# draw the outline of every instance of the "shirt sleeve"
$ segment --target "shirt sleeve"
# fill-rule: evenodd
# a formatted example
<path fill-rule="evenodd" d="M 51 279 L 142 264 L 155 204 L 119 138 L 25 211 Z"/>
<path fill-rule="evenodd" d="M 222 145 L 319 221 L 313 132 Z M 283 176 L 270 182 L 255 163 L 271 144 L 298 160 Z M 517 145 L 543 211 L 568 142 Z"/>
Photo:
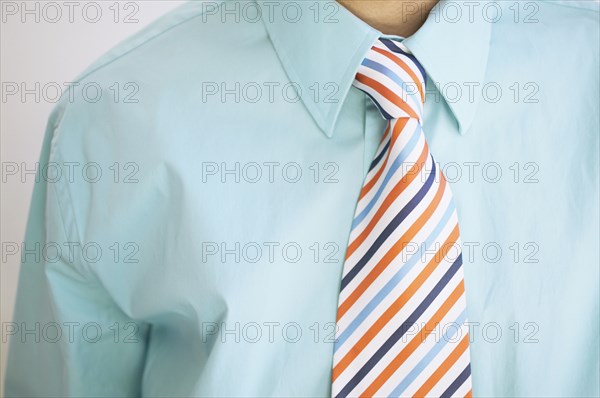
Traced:
<path fill-rule="evenodd" d="M 24 241 L 21 246 L 21 266 L 13 321 L 3 326 L 4 334 L 9 336 L 9 350 L 6 369 L 5 392 L 6 397 L 69 396 L 140 396 L 149 329 L 148 325 L 130 319 L 115 303 L 83 259 L 77 225 L 72 206 L 74 199 L 66 178 L 51 180 L 41 172 L 51 163 L 60 165 L 64 162 L 53 156 L 54 137 L 57 129 L 57 117 L 53 114 L 50 119 L 43 143 Z"/>

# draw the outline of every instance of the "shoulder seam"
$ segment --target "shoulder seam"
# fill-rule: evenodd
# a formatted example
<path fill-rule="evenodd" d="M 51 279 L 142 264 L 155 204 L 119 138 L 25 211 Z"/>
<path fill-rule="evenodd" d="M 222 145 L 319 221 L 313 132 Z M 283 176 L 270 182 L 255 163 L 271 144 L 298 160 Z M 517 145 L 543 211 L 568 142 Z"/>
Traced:
<path fill-rule="evenodd" d="M 99 70 L 114 62 L 135 50 L 154 39 L 179 26 L 203 14 L 202 8 L 199 12 L 195 12 L 190 16 L 175 23 L 155 33 L 150 35 L 145 39 L 139 43 L 119 54 L 89 70 L 83 72 L 75 81 L 79 81 L 84 79 Z M 219 6 L 226 0 L 219 0 Z M 191 3 L 189 2 L 183 5 L 182 7 Z M 158 18 L 157 20 L 151 23 L 158 23 Z M 115 45 L 119 47 L 119 44 Z M 161 16 L 159 19 L 163 17 Z"/>
<path fill-rule="evenodd" d="M 547 1 L 543 4 L 554 6 L 562 7 L 566 8 L 579 10 L 587 12 L 591 12 L 596 14 L 600 14 L 600 8 L 598 9 L 594 9 L 586 7 L 571 5 L 561 2 L 551 1 Z"/>

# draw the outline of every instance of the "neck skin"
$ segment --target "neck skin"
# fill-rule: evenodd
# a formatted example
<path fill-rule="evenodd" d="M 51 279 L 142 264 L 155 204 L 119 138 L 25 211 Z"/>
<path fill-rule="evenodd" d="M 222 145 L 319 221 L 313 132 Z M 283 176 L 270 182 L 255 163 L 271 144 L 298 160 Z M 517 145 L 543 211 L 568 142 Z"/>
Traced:
<path fill-rule="evenodd" d="M 439 0 L 336 0 L 343 6 L 356 16 L 374 28 L 387 35 L 393 35 L 400 36 L 405 38 L 412 35 L 422 26 L 431 10 Z"/>

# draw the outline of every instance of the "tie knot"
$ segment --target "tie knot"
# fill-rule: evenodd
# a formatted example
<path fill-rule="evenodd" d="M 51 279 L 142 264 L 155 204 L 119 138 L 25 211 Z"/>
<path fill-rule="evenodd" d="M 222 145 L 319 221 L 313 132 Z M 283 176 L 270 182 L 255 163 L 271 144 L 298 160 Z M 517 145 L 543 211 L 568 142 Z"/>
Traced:
<path fill-rule="evenodd" d="M 368 52 L 357 72 L 353 85 L 370 96 L 373 101 L 385 119 L 414 118 L 421 121 L 425 96 L 425 71 L 416 59 L 402 43 L 380 37 Z"/>

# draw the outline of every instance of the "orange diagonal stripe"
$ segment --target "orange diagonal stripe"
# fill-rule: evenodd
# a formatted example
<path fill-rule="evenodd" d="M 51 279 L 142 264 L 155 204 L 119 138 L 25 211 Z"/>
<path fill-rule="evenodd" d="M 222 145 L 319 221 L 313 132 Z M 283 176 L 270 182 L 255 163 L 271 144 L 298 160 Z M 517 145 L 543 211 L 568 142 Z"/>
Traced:
<path fill-rule="evenodd" d="M 391 262 L 406 246 L 422 228 L 429 219 L 438 206 L 445 190 L 446 180 L 441 178 L 436 195 L 423 213 L 419 217 L 414 224 L 410 226 L 406 232 L 389 250 L 352 292 L 343 303 L 339 304 L 337 320 L 341 319 L 348 310 L 366 290 Z"/>
<path fill-rule="evenodd" d="M 367 76 L 357 72 L 356 80 L 372 88 L 382 95 L 388 100 L 397 106 L 405 112 L 412 118 L 419 119 L 418 115 L 414 111 L 405 101 L 391 90 L 381 83 Z"/>
<path fill-rule="evenodd" d="M 442 363 L 413 396 L 414 397 L 426 397 L 431 390 L 441 379 L 463 354 L 468 347 L 469 343 L 469 335 L 467 333 L 446 359 Z"/>
<path fill-rule="evenodd" d="M 416 278 L 373 324 L 333 369 L 333 379 L 334 381 L 364 349 L 372 340 L 404 306 L 430 276 L 445 256 L 442 252 L 447 245 L 454 245 L 457 241 L 459 236 L 458 223 L 443 244 L 426 266 L 422 270 Z"/>
<path fill-rule="evenodd" d="M 421 101 L 424 102 L 425 98 L 422 86 L 420 80 L 411 68 L 407 64 L 397 57 L 393 55 L 388 51 L 375 47 L 373 47 L 373 50 L 385 56 L 394 62 L 404 70 L 411 78 L 416 85 L 419 91 L 421 97 Z"/>
<path fill-rule="evenodd" d="M 360 247 L 366 238 L 377 224 L 383 215 L 400 194 L 409 186 L 419 173 L 425 166 L 428 154 L 427 145 L 426 143 L 421 154 L 417 161 L 406 174 L 405 176 L 400 179 L 382 203 L 380 207 L 369 223 L 360 235 L 356 237 L 354 241 L 348 247 L 346 255 L 346 259 L 350 257 L 358 247 Z"/>
<path fill-rule="evenodd" d="M 376 393 L 383 385 L 409 357 L 427 337 L 441 321 L 452 307 L 462 295 L 464 291 L 464 285 L 462 279 L 459 285 L 453 291 L 447 299 L 430 319 L 420 333 L 411 340 L 382 372 L 377 377 L 360 396 L 375 396 Z"/>

